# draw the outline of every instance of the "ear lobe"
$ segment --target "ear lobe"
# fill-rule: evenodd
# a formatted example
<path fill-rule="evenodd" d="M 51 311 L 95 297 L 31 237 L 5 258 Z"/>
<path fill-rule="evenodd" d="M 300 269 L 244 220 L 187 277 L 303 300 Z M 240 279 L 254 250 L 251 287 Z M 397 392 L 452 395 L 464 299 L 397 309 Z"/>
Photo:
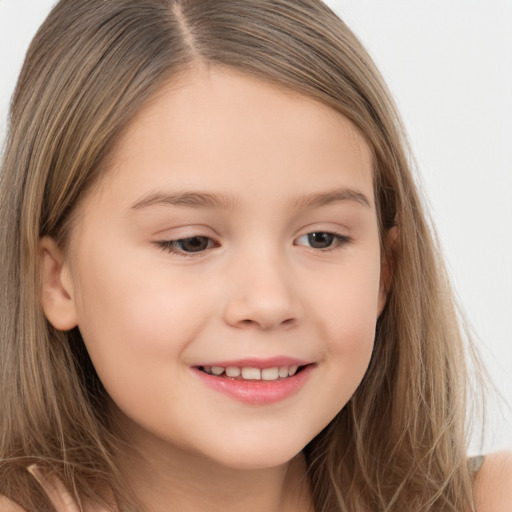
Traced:
<path fill-rule="evenodd" d="M 40 241 L 39 247 L 41 282 L 41 289 L 40 298 L 44 313 L 48 320 L 55 328 L 65 331 L 76 327 L 77 323 L 77 316 L 71 282 L 63 253 L 54 240 L 48 237 L 43 237 Z"/>
<path fill-rule="evenodd" d="M 398 244 L 398 227 L 395 226 L 388 230 L 384 244 L 384 249 L 381 260 L 381 272 L 378 305 L 378 316 L 380 316 L 387 302 L 387 297 L 392 283 L 394 262 Z"/>

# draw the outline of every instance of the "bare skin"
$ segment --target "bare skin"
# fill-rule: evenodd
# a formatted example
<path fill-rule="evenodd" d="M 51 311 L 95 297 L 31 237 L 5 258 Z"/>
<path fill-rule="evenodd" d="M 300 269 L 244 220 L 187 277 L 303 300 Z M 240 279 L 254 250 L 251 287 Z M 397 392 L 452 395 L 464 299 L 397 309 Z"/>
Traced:
<path fill-rule="evenodd" d="M 169 512 L 170 506 L 181 512 L 313 512 L 305 476 L 306 466 L 300 450 L 344 407 L 363 378 L 371 356 L 376 322 L 387 300 L 383 279 L 387 268 L 381 257 L 376 209 L 373 200 L 372 155 L 363 138 L 346 119 L 319 103 L 241 74 L 223 69 L 198 69 L 162 90 L 131 124 L 112 154 L 112 167 L 79 206 L 66 253 L 47 237 L 41 241 L 43 278 L 42 301 L 46 317 L 59 330 L 79 327 L 95 368 L 114 404 L 111 411 L 122 434 L 130 443 L 134 452 L 118 463 L 131 488 L 149 512 Z M 275 357 L 298 358 L 310 367 L 309 376 L 297 391 L 274 402 L 254 404 L 225 395 L 204 385 L 199 368 L 220 361 Z M 511 462 L 495 466 L 490 456 L 476 482 L 479 512 L 506 512 L 493 505 L 509 503 Z M 58 512 L 78 512 L 78 506 L 61 482 L 32 468 L 32 473 L 46 491 Z M 0 510 L 18 512 L 22 509 L 3 499 Z M 100 506 L 90 505 L 86 512 L 108 512 Z M 484 489 L 492 483 L 492 495 Z"/>
<path fill-rule="evenodd" d="M 512 452 L 499 452 L 487 456 L 485 461 L 475 480 L 475 495 L 477 512 L 510 512 L 510 506 L 512 502 Z M 78 506 L 69 493 L 58 480 L 48 478 L 40 474 L 36 477 L 49 496 L 57 512 L 79 512 Z M 27 512 L 7 498 L 0 496 L 0 512 L 7 512 Z M 110 512 L 104 507 L 92 506 L 85 512 Z"/>
<path fill-rule="evenodd" d="M 305 466 L 299 453 L 345 406 L 365 374 L 372 353 L 376 321 L 387 299 L 381 280 L 381 257 L 377 217 L 373 197 L 372 155 L 363 138 L 347 119 L 318 102 L 233 71 L 212 68 L 195 69 L 163 88 L 129 126 L 111 157 L 112 166 L 77 208 L 75 224 L 65 253 L 50 239 L 41 240 L 43 279 L 42 303 L 47 317 L 59 330 L 78 326 L 97 372 L 114 404 L 115 424 L 134 450 L 129 459 L 117 461 L 135 494 L 151 512 L 168 512 L 171 502 L 181 511 L 310 511 L 310 500 L 297 493 L 297 484 L 304 481 Z M 245 387 L 233 397 L 205 383 L 203 367 L 250 367 L 293 366 L 292 359 L 308 369 L 294 391 L 280 395 L 281 384 L 273 385 L 279 395 L 259 396 L 260 386 L 249 400 Z"/>

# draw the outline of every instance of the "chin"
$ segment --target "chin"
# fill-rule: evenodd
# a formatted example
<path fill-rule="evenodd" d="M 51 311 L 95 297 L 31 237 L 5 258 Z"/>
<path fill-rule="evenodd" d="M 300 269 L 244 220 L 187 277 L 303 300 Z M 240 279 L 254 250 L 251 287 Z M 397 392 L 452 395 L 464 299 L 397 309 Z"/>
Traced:
<path fill-rule="evenodd" d="M 213 453 L 209 453 L 209 458 L 221 465 L 225 467 L 240 470 L 258 470 L 278 467 L 287 464 L 301 452 L 306 443 L 283 443 L 281 439 L 275 439 L 276 442 L 268 443 L 253 443 L 249 445 L 242 446 L 235 443 L 229 445 L 228 450 L 218 449 Z"/>

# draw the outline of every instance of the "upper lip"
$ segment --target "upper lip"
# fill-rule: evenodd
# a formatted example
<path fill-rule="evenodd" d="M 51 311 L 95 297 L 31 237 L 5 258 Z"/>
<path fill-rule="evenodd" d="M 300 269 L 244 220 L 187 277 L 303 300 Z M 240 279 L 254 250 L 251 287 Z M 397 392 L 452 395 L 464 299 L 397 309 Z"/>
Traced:
<path fill-rule="evenodd" d="M 284 356 L 276 356 L 278 357 L 266 358 L 249 358 L 226 361 L 228 360 L 222 360 L 210 361 L 195 365 L 197 367 L 212 366 L 227 368 L 227 367 L 254 368 L 264 369 L 269 368 L 291 366 L 304 366 L 310 364 L 312 362 Z"/>

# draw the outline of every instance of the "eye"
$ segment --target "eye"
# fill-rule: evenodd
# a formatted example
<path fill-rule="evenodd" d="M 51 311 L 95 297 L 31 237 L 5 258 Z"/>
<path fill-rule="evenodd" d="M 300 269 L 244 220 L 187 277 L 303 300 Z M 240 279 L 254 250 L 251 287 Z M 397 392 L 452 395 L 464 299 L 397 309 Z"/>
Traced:
<path fill-rule="evenodd" d="M 312 232 L 298 238 L 296 244 L 299 245 L 305 245 L 314 249 L 325 250 L 334 249 L 351 241 L 350 237 L 328 232 Z"/>
<path fill-rule="evenodd" d="M 207 250 L 218 246 L 211 238 L 203 236 L 195 236 L 191 237 L 188 237 L 175 240 L 161 241 L 156 242 L 157 245 L 168 252 L 180 254 L 185 256 L 203 252 Z"/>

